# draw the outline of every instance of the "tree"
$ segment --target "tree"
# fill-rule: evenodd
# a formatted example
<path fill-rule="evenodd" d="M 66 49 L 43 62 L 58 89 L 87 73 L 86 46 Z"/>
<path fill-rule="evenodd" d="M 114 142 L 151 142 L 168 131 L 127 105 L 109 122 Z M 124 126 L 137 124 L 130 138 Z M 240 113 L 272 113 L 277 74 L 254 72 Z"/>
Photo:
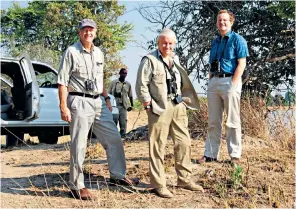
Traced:
<path fill-rule="evenodd" d="M 77 31 L 78 22 L 84 18 L 91 18 L 98 24 L 97 37 L 94 41 L 95 45 L 100 47 L 105 54 L 106 64 L 106 68 L 109 73 L 116 70 L 122 66 L 118 52 L 126 47 L 126 43 L 130 41 L 131 35 L 132 25 L 126 23 L 121 25 L 117 23 L 118 17 L 124 14 L 125 7 L 118 5 L 118 1 L 30 1 L 27 8 L 22 8 L 14 2 L 13 6 L 6 11 L 1 10 L 1 47 L 5 47 L 11 54 L 16 55 L 24 50 L 30 45 L 44 46 L 46 50 L 52 51 L 60 56 L 66 48 L 78 40 Z"/>
<path fill-rule="evenodd" d="M 218 32 L 215 25 L 217 12 L 222 9 L 233 11 L 236 17 L 236 21 L 233 27 L 233 31 L 237 32 L 243 36 L 248 42 L 250 56 L 247 59 L 247 65 L 251 73 L 250 80 L 243 87 L 254 92 L 259 88 L 264 92 L 268 86 L 276 86 L 286 81 L 290 86 L 294 86 L 295 68 L 295 2 L 255 1 L 177 1 L 162 1 L 157 5 L 147 6 L 142 5 L 137 9 L 145 19 L 159 27 L 159 31 L 165 27 L 169 27 L 176 33 L 178 41 L 176 48 L 176 52 L 179 56 L 181 62 L 187 69 L 188 74 L 195 73 L 195 78 L 200 79 L 206 79 L 209 69 L 208 58 L 212 40 L 215 38 Z M 155 40 L 152 40 L 147 43 L 149 49 L 155 48 Z"/>

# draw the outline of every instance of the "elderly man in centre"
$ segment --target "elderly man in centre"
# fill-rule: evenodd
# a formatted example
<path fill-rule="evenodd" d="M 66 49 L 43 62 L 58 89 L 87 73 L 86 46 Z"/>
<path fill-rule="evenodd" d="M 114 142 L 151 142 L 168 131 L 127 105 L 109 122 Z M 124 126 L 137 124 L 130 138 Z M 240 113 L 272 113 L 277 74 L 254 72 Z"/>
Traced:
<path fill-rule="evenodd" d="M 186 108 L 196 109 L 200 108 L 197 96 L 191 82 L 188 77 L 186 72 L 180 64 L 177 56 L 173 54 L 173 50 L 176 43 L 176 35 L 171 29 L 165 29 L 159 34 L 157 42 L 158 44 L 158 49 L 142 58 L 138 71 L 136 86 L 136 93 L 139 99 L 142 103 L 148 115 L 149 136 L 150 172 L 150 182 L 156 194 L 161 197 L 170 198 L 174 196 L 167 188 L 164 167 L 164 158 L 168 135 L 172 137 L 174 144 L 175 168 L 178 178 L 176 186 L 193 191 L 199 191 L 203 192 L 203 188 L 195 183 L 191 180 L 192 173 L 191 158 L 191 141 L 188 130 L 188 118 L 186 112 Z"/>

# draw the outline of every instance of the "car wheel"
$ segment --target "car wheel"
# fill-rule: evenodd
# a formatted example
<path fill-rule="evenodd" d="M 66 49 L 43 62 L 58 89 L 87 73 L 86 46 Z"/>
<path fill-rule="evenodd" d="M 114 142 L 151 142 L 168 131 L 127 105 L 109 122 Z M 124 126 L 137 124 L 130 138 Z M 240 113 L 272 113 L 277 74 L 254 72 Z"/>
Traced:
<path fill-rule="evenodd" d="M 14 134 L 9 133 L 5 133 L 5 135 L 1 135 L 1 147 L 5 148 L 10 147 L 16 146 L 17 145 L 23 143 L 24 135 L 23 133 L 17 132 L 18 133 L 14 132 L 12 133 Z"/>
<path fill-rule="evenodd" d="M 44 131 L 45 132 L 41 132 L 38 136 L 40 144 L 41 143 L 52 144 L 56 144 L 58 140 L 59 135 L 60 136 L 59 132 L 55 131 L 57 132 L 52 131 L 48 132 Z"/>

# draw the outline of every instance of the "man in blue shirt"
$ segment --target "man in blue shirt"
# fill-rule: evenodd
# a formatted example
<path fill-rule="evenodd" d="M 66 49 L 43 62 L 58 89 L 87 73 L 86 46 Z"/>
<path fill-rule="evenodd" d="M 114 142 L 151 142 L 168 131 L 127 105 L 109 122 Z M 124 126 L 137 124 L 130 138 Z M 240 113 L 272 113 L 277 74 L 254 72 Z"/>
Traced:
<path fill-rule="evenodd" d="M 248 54 L 247 42 L 244 38 L 231 30 L 233 24 L 235 19 L 232 12 L 225 10 L 220 10 L 217 17 L 216 25 L 219 31 L 219 34 L 213 42 L 210 54 L 210 59 L 211 69 L 209 74 L 208 93 L 207 91 L 208 103 L 208 112 L 209 116 L 208 121 L 208 131 L 204 156 L 198 161 L 201 163 L 213 161 L 217 161 L 221 140 L 222 133 L 223 111 L 225 111 L 227 116 L 226 125 L 226 136 L 228 152 L 233 163 L 238 162 L 241 156 L 242 148 L 241 130 L 240 109 L 240 101 L 242 85 L 242 75 L 246 65 L 246 58 Z"/>

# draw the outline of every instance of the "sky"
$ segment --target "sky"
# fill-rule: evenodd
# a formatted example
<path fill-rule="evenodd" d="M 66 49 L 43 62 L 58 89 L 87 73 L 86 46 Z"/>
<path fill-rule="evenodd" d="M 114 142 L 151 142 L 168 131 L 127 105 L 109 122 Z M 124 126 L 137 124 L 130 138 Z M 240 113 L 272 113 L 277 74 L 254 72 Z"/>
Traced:
<path fill-rule="evenodd" d="M 124 64 L 128 66 L 128 75 L 127 80 L 131 82 L 133 89 L 136 81 L 138 67 L 143 56 L 150 52 L 140 47 L 139 48 L 139 43 L 145 43 L 149 40 L 156 38 L 158 34 L 153 32 L 152 32 L 151 28 L 156 30 L 156 26 L 150 23 L 141 16 L 136 9 L 140 4 L 150 4 L 157 1 L 150 2 L 144 1 L 119 1 L 120 4 L 124 4 L 126 7 L 126 13 L 118 19 L 120 24 L 125 22 L 134 24 L 134 29 L 132 33 L 133 35 L 133 39 L 137 42 L 132 42 L 128 43 L 127 48 L 121 52 L 122 59 Z M 204 97 L 205 91 L 200 87 L 206 83 L 199 84 L 196 79 L 193 81 L 193 76 L 190 76 L 190 78 L 193 82 L 195 88 L 196 92 L 201 93 Z"/>
<path fill-rule="evenodd" d="M 126 10 L 125 14 L 119 17 L 119 23 L 123 23 L 125 22 L 133 24 L 134 28 L 132 32 L 132 39 L 136 42 L 129 42 L 124 50 L 120 52 L 121 57 L 123 62 L 128 68 L 128 73 L 127 80 L 132 84 L 134 98 L 136 98 L 135 91 L 135 86 L 138 68 L 142 57 L 150 52 L 139 46 L 140 43 L 145 44 L 147 40 L 151 40 L 157 37 L 156 33 L 152 32 L 151 28 L 156 29 L 156 26 L 150 23 L 141 16 L 136 9 L 140 4 L 150 4 L 157 1 L 130 1 L 122 0 L 118 3 L 126 6 Z M 12 6 L 12 2 L 16 2 L 23 7 L 27 6 L 28 0 L 18 1 L 11 1 L 1 0 L 1 9 L 6 9 Z M 196 79 L 193 82 L 195 89 L 198 93 L 202 93 L 203 96 L 205 92 L 200 86 L 205 84 L 205 81 L 201 84 L 198 83 Z M 193 76 L 190 76 L 190 79 L 193 80 Z"/>

